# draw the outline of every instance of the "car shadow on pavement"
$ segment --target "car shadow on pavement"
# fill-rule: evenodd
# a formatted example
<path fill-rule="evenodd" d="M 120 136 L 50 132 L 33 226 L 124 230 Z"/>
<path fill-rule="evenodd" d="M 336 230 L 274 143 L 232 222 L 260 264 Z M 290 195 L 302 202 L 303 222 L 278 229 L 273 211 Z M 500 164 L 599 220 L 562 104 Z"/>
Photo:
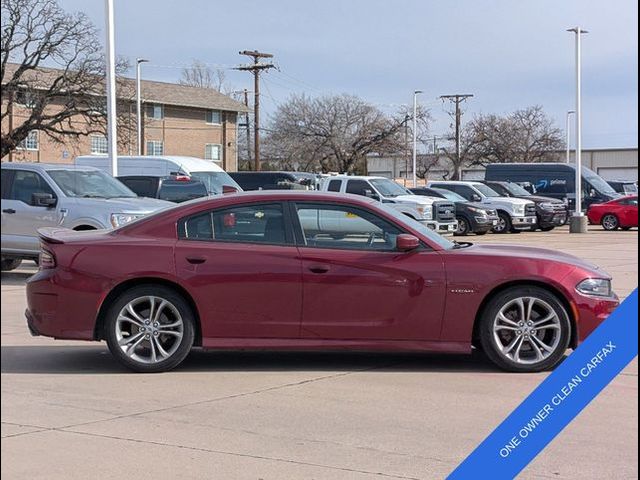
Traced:
<path fill-rule="evenodd" d="M 480 355 L 440 355 L 415 353 L 345 352 L 277 352 L 255 351 L 218 351 L 194 349 L 184 362 L 174 372 L 239 372 L 334 371 L 345 372 L 374 370 L 378 372 L 458 372 L 499 373 L 501 372 Z M 105 346 L 96 344 L 87 346 L 55 346 L 41 345 L 1 346 L 1 374 L 121 374 L 129 371 L 118 364 Z"/>

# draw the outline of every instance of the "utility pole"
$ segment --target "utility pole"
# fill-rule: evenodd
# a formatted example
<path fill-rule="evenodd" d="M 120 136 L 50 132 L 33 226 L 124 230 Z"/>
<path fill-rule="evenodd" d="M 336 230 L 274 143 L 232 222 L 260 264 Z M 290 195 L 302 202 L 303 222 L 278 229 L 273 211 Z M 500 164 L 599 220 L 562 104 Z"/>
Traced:
<path fill-rule="evenodd" d="M 114 11 L 113 0 L 105 0 L 106 63 L 106 88 L 107 110 L 107 128 L 108 154 L 111 160 L 111 175 L 115 178 L 118 174 L 117 146 L 116 105 L 116 88 L 115 65 L 115 43 L 114 20 Z"/>
<path fill-rule="evenodd" d="M 570 116 L 576 112 L 573 110 L 569 110 L 566 114 L 566 163 L 569 164 L 570 162 Z"/>
<path fill-rule="evenodd" d="M 404 120 L 404 136 L 405 150 L 404 148 L 405 166 L 404 185 L 406 188 L 408 177 L 409 152 L 408 133 L 408 124 L 410 117 L 407 113 Z"/>
<path fill-rule="evenodd" d="M 247 152 L 247 158 L 249 165 L 251 162 L 251 143 L 250 120 L 249 113 L 248 109 L 245 115 L 246 130 Z M 247 108 L 249 107 L 248 95 L 248 91 L 245 87 L 244 92 L 244 103 Z"/>
<path fill-rule="evenodd" d="M 271 63 L 261 63 L 259 59 L 272 58 L 272 54 L 260 52 L 256 50 L 252 51 L 245 50 L 239 52 L 240 55 L 244 55 L 253 58 L 253 64 L 237 67 L 237 70 L 253 72 L 254 78 L 254 145 L 255 171 L 260 171 L 260 147 L 259 138 L 260 134 L 259 125 L 259 95 L 259 78 L 261 71 L 276 67 Z"/>
<path fill-rule="evenodd" d="M 462 114 L 460 106 L 462 102 L 466 101 L 466 99 L 474 96 L 471 94 L 453 94 L 449 95 L 443 95 L 439 97 L 443 100 L 448 100 L 455 104 L 455 134 L 456 156 L 456 170 L 455 175 L 457 180 L 461 180 L 461 116 Z"/>
<path fill-rule="evenodd" d="M 142 125 L 141 102 L 141 64 L 150 61 L 142 58 L 136 58 L 136 100 L 137 140 L 137 155 L 142 155 Z"/>

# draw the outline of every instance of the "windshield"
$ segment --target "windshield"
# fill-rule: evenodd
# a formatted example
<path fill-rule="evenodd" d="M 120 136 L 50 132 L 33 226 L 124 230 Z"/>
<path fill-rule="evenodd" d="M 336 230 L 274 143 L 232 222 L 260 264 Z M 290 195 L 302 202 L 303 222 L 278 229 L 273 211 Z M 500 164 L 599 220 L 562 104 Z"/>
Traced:
<path fill-rule="evenodd" d="M 628 184 L 624 184 L 623 187 L 625 194 L 634 194 L 638 192 L 638 189 L 636 185 L 632 183 Z"/>
<path fill-rule="evenodd" d="M 395 197 L 403 195 L 413 195 L 413 193 L 407 190 L 395 182 L 391 180 L 387 179 L 371 179 L 370 182 L 382 196 L 387 197 Z"/>
<path fill-rule="evenodd" d="M 474 184 L 473 186 L 483 195 L 487 197 L 500 197 L 501 195 L 499 194 L 494 190 L 487 186 L 483 184 Z"/>
<path fill-rule="evenodd" d="M 81 170 L 47 170 L 48 174 L 63 192 L 67 197 L 104 198 L 132 198 L 137 196 L 134 192 L 120 182 L 109 175 L 101 171 Z"/>
<path fill-rule="evenodd" d="M 531 196 L 531 193 L 529 192 L 521 186 L 515 183 L 506 183 L 508 184 L 504 184 L 504 187 L 511 195 L 516 196 Z"/>
<path fill-rule="evenodd" d="M 599 192 L 604 194 L 608 194 L 614 196 L 618 196 L 617 192 L 603 179 L 594 172 L 586 167 L 582 167 L 583 178 L 588 181 L 591 186 Z"/>
<path fill-rule="evenodd" d="M 225 172 L 220 172 L 202 171 L 200 172 L 191 172 L 190 176 L 194 179 L 204 183 L 209 193 L 215 195 L 224 193 L 222 191 L 222 186 L 230 186 L 236 188 L 239 192 L 243 189 Z"/>
<path fill-rule="evenodd" d="M 467 199 L 456 193 L 455 192 L 444 189 L 436 189 L 436 191 L 444 197 L 444 198 L 454 202 L 467 202 Z"/>
<path fill-rule="evenodd" d="M 378 205 L 379 207 L 384 209 L 386 213 L 392 216 L 400 223 L 408 226 L 414 230 L 418 231 L 421 234 L 444 249 L 451 249 L 455 248 L 455 244 L 426 226 L 402 213 L 389 205 L 383 203 Z"/>

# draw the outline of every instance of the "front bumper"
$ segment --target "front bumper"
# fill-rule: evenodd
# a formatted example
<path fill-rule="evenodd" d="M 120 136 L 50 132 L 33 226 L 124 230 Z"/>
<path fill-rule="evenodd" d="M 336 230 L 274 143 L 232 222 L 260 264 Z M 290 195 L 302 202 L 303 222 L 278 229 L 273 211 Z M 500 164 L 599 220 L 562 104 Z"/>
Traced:
<path fill-rule="evenodd" d="M 577 332 L 575 339 L 575 347 L 586 339 L 620 304 L 619 298 L 614 294 L 610 297 L 595 297 L 576 294 L 572 303 L 573 313 L 576 320 Z"/>
<path fill-rule="evenodd" d="M 512 227 L 519 230 L 522 229 L 531 229 L 537 225 L 537 216 L 527 216 L 517 217 L 513 216 L 511 220 L 512 220 Z"/>
<path fill-rule="evenodd" d="M 471 229 L 473 233 L 482 232 L 489 232 L 498 224 L 499 218 L 498 216 L 482 216 L 476 215 L 472 217 L 472 222 Z"/>
<path fill-rule="evenodd" d="M 457 221 L 447 222 L 429 221 L 425 221 L 421 223 L 423 223 L 429 228 L 441 234 L 447 235 L 452 234 L 456 232 L 458 227 Z"/>
<path fill-rule="evenodd" d="M 567 220 L 568 215 L 566 211 L 559 212 L 549 211 L 539 211 L 537 215 L 538 223 L 538 227 L 543 228 L 561 226 L 565 224 Z"/>

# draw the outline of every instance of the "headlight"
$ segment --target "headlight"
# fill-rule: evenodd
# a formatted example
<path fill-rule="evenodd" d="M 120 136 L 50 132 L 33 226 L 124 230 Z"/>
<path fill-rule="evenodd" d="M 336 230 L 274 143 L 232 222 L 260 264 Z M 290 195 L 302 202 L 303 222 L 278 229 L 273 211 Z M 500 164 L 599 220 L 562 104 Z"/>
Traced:
<path fill-rule="evenodd" d="M 525 209 L 525 205 L 516 205 L 514 208 L 514 213 L 517 215 L 524 215 Z"/>
<path fill-rule="evenodd" d="M 468 207 L 469 211 L 470 211 L 477 214 L 485 216 L 488 215 L 487 211 L 483 209 L 474 207 Z"/>
<path fill-rule="evenodd" d="M 111 225 L 115 228 L 119 227 L 125 224 L 144 216 L 144 214 L 140 214 L 118 213 L 112 213 L 110 217 Z"/>
<path fill-rule="evenodd" d="M 611 281 L 607 279 L 590 278 L 584 280 L 577 285 L 576 290 L 581 293 L 587 295 L 600 296 L 604 297 L 608 297 L 612 295 Z"/>
<path fill-rule="evenodd" d="M 416 207 L 416 208 L 418 212 L 422 217 L 424 219 L 430 220 L 433 216 L 432 210 L 432 206 L 425 206 L 421 205 Z"/>

